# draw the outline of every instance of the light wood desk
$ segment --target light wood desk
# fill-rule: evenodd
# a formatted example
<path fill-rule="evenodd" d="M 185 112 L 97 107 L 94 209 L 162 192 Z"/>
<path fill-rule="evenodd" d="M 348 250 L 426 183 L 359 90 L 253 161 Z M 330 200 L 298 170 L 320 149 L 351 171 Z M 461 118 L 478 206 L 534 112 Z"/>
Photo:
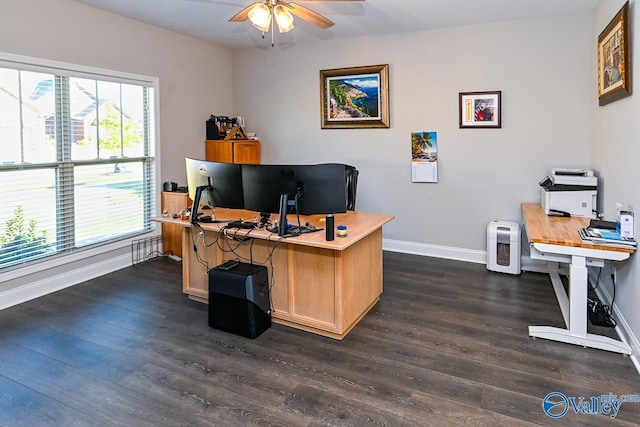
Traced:
<path fill-rule="evenodd" d="M 332 241 L 325 241 L 325 230 L 284 239 L 265 230 L 244 230 L 228 229 L 226 235 L 219 232 L 225 227 L 225 223 L 201 224 L 202 232 L 188 222 L 169 218 L 153 218 L 157 222 L 177 224 L 183 226 L 183 291 L 193 299 L 206 302 L 208 298 L 208 270 L 229 259 L 233 259 L 265 265 L 269 271 L 273 321 L 336 339 L 343 339 L 348 333 L 378 301 L 383 290 L 382 275 L 382 226 L 393 219 L 392 215 L 351 212 L 335 215 L 335 225 L 347 225 L 348 237 L 337 237 Z M 217 220 L 242 219 L 256 221 L 256 212 L 226 209 L 215 209 L 215 216 Z M 324 228 L 323 215 L 301 217 L 301 224 L 308 222 L 318 228 Z M 296 224 L 295 216 L 289 216 L 289 223 Z"/>
<path fill-rule="evenodd" d="M 567 329 L 545 326 L 529 326 L 529 336 L 537 337 L 627 354 L 632 354 L 630 346 L 624 342 L 603 336 L 587 333 L 587 312 L 588 278 L 587 265 L 603 266 L 605 260 L 621 261 L 627 259 L 634 250 L 586 243 L 581 240 L 578 234 L 580 228 L 588 227 L 590 220 L 586 218 L 573 217 L 569 218 L 547 216 L 540 205 L 532 204 L 522 204 L 525 228 L 531 251 L 531 258 L 554 262 L 556 267 L 550 270 L 550 276 Z M 558 273 L 557 263 L 570 263 L 569 286 L 569 294 L 567 295 Z"/>

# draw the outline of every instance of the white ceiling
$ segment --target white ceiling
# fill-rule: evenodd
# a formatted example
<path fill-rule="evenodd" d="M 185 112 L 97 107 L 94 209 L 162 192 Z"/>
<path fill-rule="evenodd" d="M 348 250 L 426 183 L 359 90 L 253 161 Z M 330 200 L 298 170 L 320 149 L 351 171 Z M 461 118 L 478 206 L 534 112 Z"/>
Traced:
<path fill-rule="evenodd" d="M 598 0 L 410 0 L 318 1 L 293 0 L 335 22 L 335 26 L 322 30 L 295 17 L 295 30 L 285 34 L 275 33 L 276 45 L 285 45 L 310 41 L 369 35 L 396 33 L 491 22 L 583 12 L 592 10 Z M 267 34 L 263 40 L 260 32 L 248 22 L 232 23 L 228 21 L 236 12 L 258 0 L 74 0 L 79 2 L 207 41 L 234 48 L 265 46 L 270 46 L 271 34 Z"/>

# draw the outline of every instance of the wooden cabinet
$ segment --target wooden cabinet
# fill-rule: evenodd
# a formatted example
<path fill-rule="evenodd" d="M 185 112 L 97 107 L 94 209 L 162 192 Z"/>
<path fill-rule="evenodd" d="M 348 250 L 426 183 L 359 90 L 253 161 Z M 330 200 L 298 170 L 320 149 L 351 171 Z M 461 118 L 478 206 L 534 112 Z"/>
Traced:
<path fill-rule="evenodd" d="M 257 140 L 206 140 L 206 160 L 231 163 L 252 164 L 256 164 L 260 163 L 260 142 Z"/>
<path fill-rule="evenodd" d="M 163 251 L 166 254 L 172 254 L 179 257 L 182 257 L 182 227 L 178 225 L 162 223 Z M 179 215 L 182 210 L 190 206 L 192 202 L 189 198 L 187 193 L 173 192 L 161 192 L 161 210 L 169 215 L 172 219 L 175 215 Z"/>

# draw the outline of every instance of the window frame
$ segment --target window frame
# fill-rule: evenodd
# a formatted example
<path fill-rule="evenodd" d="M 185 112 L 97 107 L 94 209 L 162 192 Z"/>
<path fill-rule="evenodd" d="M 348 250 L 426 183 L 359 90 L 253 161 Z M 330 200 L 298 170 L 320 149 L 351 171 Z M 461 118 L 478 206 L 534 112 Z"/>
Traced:
<path fill-rule="evenodd" d="M 0 52 L 0 67 L 59 75 L 104 81 L 125 84 L 131 84 L 148 87 L 153 90 L 153 109 L 149 124 L 152 132 L 152 142 L 149 147 L 150 152 L 144 156 L 154 163 L 149 172 L 148 182 L 150 201 L 149 211 L 152 217 L 159 200 L 159 189 L 158 178 L 160 174 L 160 127 L 159 78 L 155 77 L 76 64 Z M 5 267 L 0 273 L 0 283 L 16 279 L 51 268 L 59 267 L 111 252 L 130 247 L 134 241 L 144 237 L 160 235 L 160 227 L 150 220 L 150 230 L 83 247 L 76 248 L 72 251 L 55 254 L 21 264 Z M 84 164 L 99 163 L 101 161 L 73 161 L 76 166 Z M 140 157 L 120 159 L 126 161 L 141 161 Z M 46 164 L 39 164 L 38 167 L 46 167 Z"/>

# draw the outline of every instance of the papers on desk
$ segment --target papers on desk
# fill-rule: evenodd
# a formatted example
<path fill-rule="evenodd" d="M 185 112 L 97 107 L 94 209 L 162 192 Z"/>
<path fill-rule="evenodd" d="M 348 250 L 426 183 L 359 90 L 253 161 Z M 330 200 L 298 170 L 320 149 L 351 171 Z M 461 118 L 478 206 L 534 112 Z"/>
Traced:
<path fill-rule="evenodd" d="M 632 238 L 626 238 L 621 236 L 620 234 L 613 230 L 590 227 L 580 229 L 579 232 L 580 237 L 583 241 L 595 244 L 599 244 L 616 247 L 635 248 L 636 246 L 636 241 Z"/>

